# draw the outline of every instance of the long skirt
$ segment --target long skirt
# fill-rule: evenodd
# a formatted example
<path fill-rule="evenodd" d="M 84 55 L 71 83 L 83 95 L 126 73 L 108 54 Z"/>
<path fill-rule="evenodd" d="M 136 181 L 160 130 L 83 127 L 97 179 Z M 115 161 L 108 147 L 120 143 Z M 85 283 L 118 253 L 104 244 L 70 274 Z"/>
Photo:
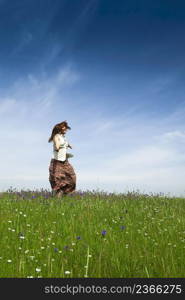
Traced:
<path fill-rule="evenodd" d="M 67 160 L 63 162 L 58 160 L 52 159 L 51 160 L 49 168 L 49 180 L 51 187 L 53 191 L 63 191 L 64 194 L 67 194 L 75 191 L 76 185 L 76 175 L 74 170 L 71 164 Z"/>

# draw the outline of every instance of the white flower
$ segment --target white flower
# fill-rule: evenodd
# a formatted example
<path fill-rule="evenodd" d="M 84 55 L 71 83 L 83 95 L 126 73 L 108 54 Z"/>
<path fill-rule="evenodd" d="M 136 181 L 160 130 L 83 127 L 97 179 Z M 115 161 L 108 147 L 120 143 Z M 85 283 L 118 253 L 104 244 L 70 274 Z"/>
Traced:
<path fill-rule="evenodd" d="M 72 272 L 68 271 L 65 271 L 65 274 L 70 274 Z"/>
<path fill-rule="evenodd" d="M 6 261 L 9 263 L 11 263 L 13 261 L 9 259 L 9 260 Z"/>
<path fill-rule="evenodd" d="M 25 250 L 25 254 L 27 254 L 29 251 L 30 250 Z"/>
<path fill-rule="evenodd" d="M 36 272 L 41 272 L 41 268 L 36 268 Z"/>
<path fill-rule="evenodd" d="M 12 223 L 12 221 L 10 220 L 8 220 L 8 223 Z"/>

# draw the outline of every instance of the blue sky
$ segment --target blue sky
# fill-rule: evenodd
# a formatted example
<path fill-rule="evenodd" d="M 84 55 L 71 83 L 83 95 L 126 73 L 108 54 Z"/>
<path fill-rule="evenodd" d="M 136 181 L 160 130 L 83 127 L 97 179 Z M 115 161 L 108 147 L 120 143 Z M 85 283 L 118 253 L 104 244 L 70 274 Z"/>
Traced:
<path fill-rule="evenodd" d="M 56 123 L 67 120 L 73 129 L 66 135 L 73 148 L 71 152 L 75 155 L 71 160 L 77 175 L 77 189 L 98 189 L 113 192 L 122 192 L 139 189 L 141 192 L 166 193 L 173 195 L 184 195 L 185 159 L 185 101 L 184 97 L 185 91 L 184 83 L 185 71 L 184 63 L 185 59 L 185 1 L 133 0 L 118 1 L 104 0 L 46 0 L 34 1 L 28 0 L 12 1 L 0 0 L 0 35 L 1 39 L 0 56 L 0 117 L 1 139 L 0 155 L 1 159 L 0 189 L 5 190 L 11 186 L 18 188 L 50 188 L 48 177 L 48 168 L 52 153 L 52 145 L 47 142 L 52 128 Z"/>

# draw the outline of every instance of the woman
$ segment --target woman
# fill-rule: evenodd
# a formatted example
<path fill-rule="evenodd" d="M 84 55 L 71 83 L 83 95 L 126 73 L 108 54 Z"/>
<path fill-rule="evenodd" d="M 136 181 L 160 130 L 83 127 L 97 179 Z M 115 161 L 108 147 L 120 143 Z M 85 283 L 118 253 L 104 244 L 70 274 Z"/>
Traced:
<path fill-rule="evenodd" d="M 73 193 L 75 191 L 76 185 L 76 177 L 74 169 L 68 161 L 67 149 L 68 147 L 72 149 L 71 144 L 70 146 L 66 139 L 65 135 L 68 129 L 72 129 L 68 126 L 67 120 L 62 122 L 55 125 L 52 131 L 51 137 L 49 138 L 48 142 L 53 142 L 53 157 L 51 160 L 49 168 L 49 179 L 51 186 L 52 190 L 56 195 L 58 198 L 65 194 Z"/>

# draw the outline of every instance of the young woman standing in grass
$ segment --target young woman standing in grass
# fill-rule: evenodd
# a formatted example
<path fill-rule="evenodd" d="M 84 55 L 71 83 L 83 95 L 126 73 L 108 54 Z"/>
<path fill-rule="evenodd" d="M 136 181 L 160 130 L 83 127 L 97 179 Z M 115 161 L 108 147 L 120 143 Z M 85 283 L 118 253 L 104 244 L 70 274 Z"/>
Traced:
<path fill-rule="evenodd" d="M 67 141 L 65 137 L 65 135 L 68 129 L 72 129 L 68 125 L 67 121 L 62 122 L 55 125 L 52 131 L 52 133 L 48 141 L 49 142 L 53 142 L 53 157 L 50 162 L 49 171 L 49 179 L 52 190 L 57 197 L 61 197 L 64 194 L 74 193 L 76 186 L 76 175 L 74 170 L 71 164 L 69 163 L 68 158 L 69 154 L 67 152 L 67 148 L 72 148 Z"/>

